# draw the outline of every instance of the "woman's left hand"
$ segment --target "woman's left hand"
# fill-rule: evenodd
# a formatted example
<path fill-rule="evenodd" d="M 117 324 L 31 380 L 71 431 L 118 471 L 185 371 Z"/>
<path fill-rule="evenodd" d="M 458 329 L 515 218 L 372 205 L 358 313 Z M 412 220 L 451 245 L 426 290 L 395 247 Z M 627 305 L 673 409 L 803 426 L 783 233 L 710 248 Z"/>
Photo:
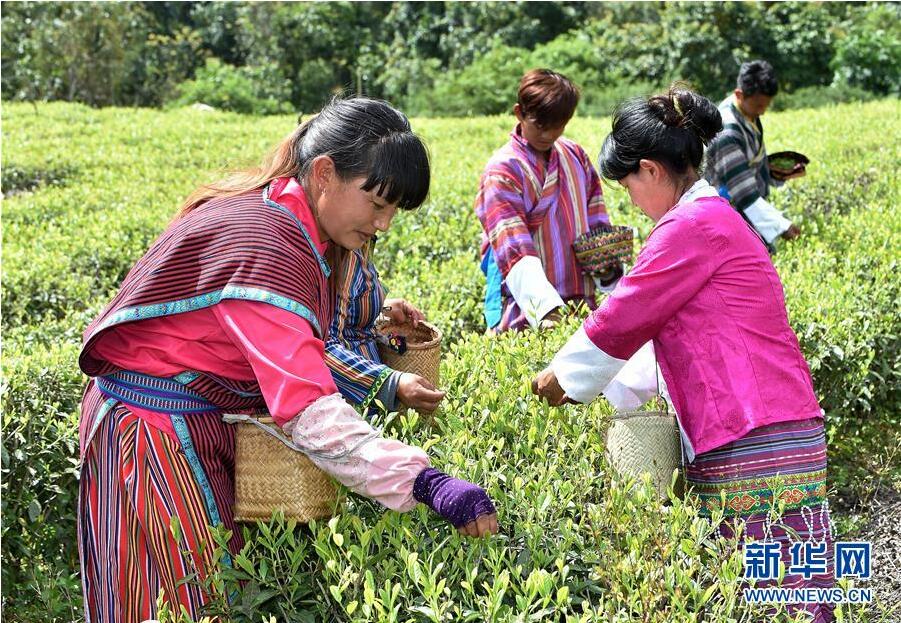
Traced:
<path fill-rule="evenodd" d="M 414 481 L 413 498 L 426 505 L 448 521 L 464 536 L 480 537 L 497 534 L 498 528 L 496 508 L 485 490 L 477 485 L 464 480 L 453 478 L 437 469 L 430 467 L 423 470 Z"/>
<path fill-rule="evenodd" d="M 396 391 L 397 399 L 407 407 L 429 411 L 434 411 L 438 406 L 446 393 L 436 387 L 426 379 L 416 374 L 406 372 L 401 374 Z"/>
<path fill-rule="evenodd" d="M 555 374 L 552 369 L 548 367 L 536 376 L 532 383 L 532 389 L 533 393 L 543 398 L 552 406 L 559 406 L 565 404 L 578 404 L 568 397 L 560 385 Z"/>
<path fill-rule="evenodd" d="M 415 328 L 421 321 L 425 320 L 424 314 L 417 308 L 410 303 L 403 299 L 396 298 L 394 299 L 385 299 L 383 306 L 383 314 L 395 324 L 402 324 L 411 323 Z"/>

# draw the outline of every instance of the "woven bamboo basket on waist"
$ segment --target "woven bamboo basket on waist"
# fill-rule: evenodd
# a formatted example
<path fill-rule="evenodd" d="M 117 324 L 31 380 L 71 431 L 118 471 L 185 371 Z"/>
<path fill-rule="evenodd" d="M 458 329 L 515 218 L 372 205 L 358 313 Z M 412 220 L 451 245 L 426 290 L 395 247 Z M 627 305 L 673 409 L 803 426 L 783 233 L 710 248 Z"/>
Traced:
<path fill-rule="evenodd" d="M 410 323 L 396 324 L 387 320 L 377 321 L 376 330 L 382 336 L 398 335 L 406 338 L 406 351 L 402 354 L 380 340 L 378 344 L 379 353 L 383 363 L 394 370 L 418 374 L 436 386 L 440 387 L 440 367 L 442 334 L 438 328 L 427 322 L 421 322 L 415 327 Z M 419 411 L 423 416 L 431 416 L 434 412 Z"/>
<path fill-rule="evenodd" d="M 337 489 L 333 480 L 313 464 L 311 460 L 301 452 L 289 446 L 290 441 L 278 430 L 271 417 L 259 417 L 249 416 L 236 423 L 235 484 L 235 497 L 234 514 L 237 521 L 249 522 L 270 519 L 273 512 L 280 509 L 286 517 L 305 523 L 312 520 L 333 516 L 337 502 Z M 243 416 L 226 416 L 226 418 L 237 418 Z M 249 419 L 255 419 L 257 424 L 251 423 Z"/>
<path fill-rule="evenodd" d="M 682 462 L 681 440 L 675 415 L 664 411 L 619 411 L 614 414 L 607 436 L 607 451 L 609 462 L 616 472 L 622 475 L 640 478 L 645 472 L 650 474 L 652 483 L 661 499 L 666 499 L 667 491 L 672 479 L 674 470 L 681 470 Z M 677 480 L 676 493 L 680 494 L 682 482 Z"/>
<path fill-rule="evenodd" d="M 623 263 L 631 262 L 633 251 L 633 231 L 630 227 L 622 226 L 604 225 L 578 237 L 572 244 L 576 258 L 585 273 L 603 273 Z"/>

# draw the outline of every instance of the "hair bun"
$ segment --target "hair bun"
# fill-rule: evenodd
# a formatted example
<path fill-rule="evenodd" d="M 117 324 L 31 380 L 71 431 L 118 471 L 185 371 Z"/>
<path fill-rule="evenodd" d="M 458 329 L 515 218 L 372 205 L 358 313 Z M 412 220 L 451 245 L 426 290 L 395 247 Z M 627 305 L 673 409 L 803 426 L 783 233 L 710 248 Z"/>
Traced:
<path fill-rule="evenodd" d="M 681 85 L 673 85 L 667 94 L 654 96 L 648 102 L 651 109 L 662 123 L 670 127 L 677 127 L 691 131 L 696 134 L 703 144 L 707 145 L 722 128 L 722 118 L 716 106 L 707 98 Z"/>
<path fill-rule="evenodd" d="M 674 89 L 673 95 L 674 102 L 678 102 L 678 106 L 687 120 L 686 126 L 696 133 L 705 146 L 723 129 L 722 117 L 715 104 L 705 97 L 693 91 Z"/>
<path fill-rule="evenodd" d="M 671 127 L 683 127 L 684 123 L 684 117 L 677 108 L 676 103 L 672 97 L 672 91 L 671 93 L 652 96 L 647 102 L 653 114 L 665 125 Z"/>

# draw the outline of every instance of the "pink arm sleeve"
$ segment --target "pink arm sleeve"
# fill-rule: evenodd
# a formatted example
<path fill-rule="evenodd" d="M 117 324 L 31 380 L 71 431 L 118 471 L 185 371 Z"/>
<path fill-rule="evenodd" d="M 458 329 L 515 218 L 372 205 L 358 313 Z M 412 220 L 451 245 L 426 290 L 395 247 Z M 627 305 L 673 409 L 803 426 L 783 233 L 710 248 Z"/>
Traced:
<path fill-rule="evenodd" d="M 417 476 L 429 466 L 428 456 L 420 448 L 409 446 L 395 439 L 385 438 L 367 422 L 337 393 L 318 399 L 285 427 L 293 441 L 321 469 L 356 493 L 374 499 L 392 510 L 404 512 L 414 507 L 417 503 L 413 496 L 413 487 Z"/>
<path fill-rule="evenodd" d="M 382 436 L 342 399 L 324 362 L 324 344 L 314 334 L 311 325 L 299 316 L 264 303 L 228 300 L 213 307 L 223 329 L 247 359 L 253 370 L 273 419 L 291 435 L 294 442 L 321 469 L 356 493 L 374 499 L 389 508 L 403 512 L 417 505 L 413 495 L 413 485 L 420 472 L 429 466 L 428 456 L 420 449 Z"/>
<path fill-rule="evenodd" d="M 665 221 L 652 231 L 634 266 L 605 301 L 584 323 L 585 332 L 592 343 L 608 355 L 627 361 L 644 344 L 658 335 L 663 326 L 703 287 L 713 273 L 714 251 L 700 225 L 690 219 L 680 218 Z"/>

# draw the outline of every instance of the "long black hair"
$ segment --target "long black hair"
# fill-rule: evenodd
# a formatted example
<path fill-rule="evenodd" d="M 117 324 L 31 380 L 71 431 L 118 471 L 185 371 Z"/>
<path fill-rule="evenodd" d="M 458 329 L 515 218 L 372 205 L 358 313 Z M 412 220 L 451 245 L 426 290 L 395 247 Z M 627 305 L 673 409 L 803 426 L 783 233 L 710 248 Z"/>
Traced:
<path fill-rule="evenodd" d="M 356 177 L 367 177 L 361 188 L 365 191 L 376 189 L 377 194 L 402 209 L 415 209 L 425 202 L 430 184 L 430 166 L 428 154 L 424 144 L 412 130 L 407 117 L 384 101 L 361 97 L 334 99 L 317 115 L 304 124 L 294 155 L 299 167 L 298 176 L 301 180 L 308 175 L 314 159 L 325 154 L 334 161 L 337 173 L 345 180 Z"/>
<path fill-rule="evenodd" d="M 645 159 L 657 161 L 663 164 L 671 175 L 678 177 L 686 174 L 690 167 L 696 170 L 700 167 L 705 147 L 722 128 L 721 116 L 715 105 L 708 99 L 679 84 L 674 84 L 667 93 L 628 100 L 619 106 L 614 114 L 611 133 L 604 140 L 599 159 L 599 167 L 603 176 L 611 180 L 620 180 L 639 169 L 640 160 Z"/>
<path fill-rule="evenodd" d="M 430 183 L 430 166 L 428 152 L 422 140 L 413 132 L 406 116 L 385 101 L 362 97 L 345 98 L 335 98 L 316 115 L 301 124 L 270 153 L 266 156 L 259 167 L 233 172 L 224 179 L 198 188 L 183 203 L 177 218 L 205 202 L 218 197 L 235 196 L 259 188 L 280 177 L 295 177 L 303 184 L 316 157 L 326 155 L 334 161 L 337 173 L 344 180 L 365 176 L 363 191 L 375 189 L 378 195 L 402 209 L 415 209 L 424 203 L 428 195 Z"/>

